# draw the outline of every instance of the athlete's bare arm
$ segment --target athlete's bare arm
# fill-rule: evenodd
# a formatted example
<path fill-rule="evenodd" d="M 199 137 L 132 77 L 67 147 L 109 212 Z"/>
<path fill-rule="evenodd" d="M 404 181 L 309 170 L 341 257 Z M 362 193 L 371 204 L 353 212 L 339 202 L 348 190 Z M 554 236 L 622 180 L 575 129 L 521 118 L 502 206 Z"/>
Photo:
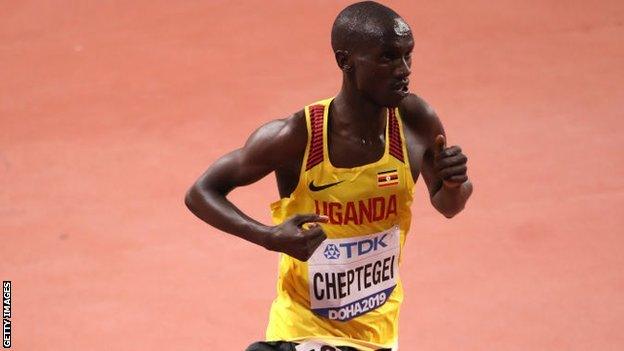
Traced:
<path fill-rule="evenodd" d="M 418 174 L 422 173 L 429 192 L 432 205 L 441 213 L 449 219 L 463 210 L 468 199 L 472 193 L 473 187 L 467 175 L 467 158 L 458 145 L 446 147 L 444 128 L 438 117 L 425 101 L 414 95 L 410 95 L 402 101 L 401 112 L 405 116 L 404 121 L 407 139 L 409 157 L 414 179 L 417 179 Z"/>
<path fill-rule="evenodd" d="M 227 194 L 237 187 L 254 183 L 272 172 L 276 172 L 281 193 L 292 191 L 298 177 L 298 170 L 296 165 L 300 165 L 307 142 L 305 119 L 302 111 L 286 119 L 272 121 L 256 130 L 249 138 L 244 146 L 222 157 L 209 167 L 187 192 L 185 200 L 186 205 L 194 214 L 205 222 L 219 229 L 271 250 L 285 253 L 305 262 L 326 237 L 322 229 L 315 222 L 325 222 L 327 218 L 314 214 L 303 214 L 294 216 L 277 226 L 267 226 L 249 217 L 226 198 Z M 306 223 L 312 223 L 306 230 L 301 226 Z"/>

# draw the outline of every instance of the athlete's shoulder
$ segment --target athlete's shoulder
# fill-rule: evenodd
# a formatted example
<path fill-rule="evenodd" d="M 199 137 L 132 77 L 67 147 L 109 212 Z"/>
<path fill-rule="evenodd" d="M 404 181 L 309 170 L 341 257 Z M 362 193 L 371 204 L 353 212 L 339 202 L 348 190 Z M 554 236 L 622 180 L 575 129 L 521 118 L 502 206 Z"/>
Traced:
<path fill-rule="evenodd" d="M 422 98 L 414 94 L 411 94 L 404 98 L 398 108 L 402 117 L 403 124 L 412 132 L 423 137 L 434 139 L 439 134 L 443 134 L 443 126 L 435 110 Z"/>
<path fill-rule="evenodd" d="M 285 118 L 272 120 L 261 126 L 253 133 L 248 142 L 253 142 L 257 139 L 274 143 L 289 142 L 294 142 L 302 136 L 306 136 L 306 126 L 305 115 L 303 109 Z"/>
<path fill-rule="evenodd" d="M 422 98 L 414 94 L 410 94 L 405 98 L 404 98 L 399 106 L 399 110 L 405 123 L 411 126 L 418 127 L 429 127 L 441 123 L 434 109 Z"/>
<path fill-rule="evenodd" d="M 250 136 L 245 145 L 246 148 L 255 150 L 254 154 L 271 159 L 277 163 L 289 162 L 293 157 L 298 157 L 304 152 L 307 141 L 307 129 L 304 111 L 300 110 L 285 118 L 273 120 L 261 126 Z"/>

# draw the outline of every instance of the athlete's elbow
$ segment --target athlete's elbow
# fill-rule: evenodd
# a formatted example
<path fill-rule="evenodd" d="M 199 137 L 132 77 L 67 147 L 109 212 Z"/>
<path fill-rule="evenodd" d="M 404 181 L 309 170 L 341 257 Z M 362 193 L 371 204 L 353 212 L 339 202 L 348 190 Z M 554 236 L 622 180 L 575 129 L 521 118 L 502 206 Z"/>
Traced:
<path fill-rule="evenodd" d="M 470 182 L 466 182 L 459 187 L 450 190 L 442 188 L 431 198 L 431 202 L 435 209 L 447 218 L 452 218 L 464 210 L 467 202 L 472 193 L 472 185 Z"/>
<path fill-rule="evenodd" d="M 203 218 L 203 214 L 211 201 L 215 199 L 220 196 L 224 196 L 220 192 L 214 189 L 204 182 L 200 182 L 198 181 L 191 186 L 187 191 L 184 198 L 184 202 L 186 206 L 192 213 L 201 218 Z"/>
<path fill-rule="evenodd" d="M 186 193 L 184 198 L 184 202 L 187 208 L 193 213 L 197 215 L 199 208 L 201 208 L 202 202 L 205 197 L 199 184 L 195 183 L 188 189 Z"/>
<path fill-rule="evenodd" d="M 461 212 L 464 208 L 463 205 L 461 208 L 453 209 L 454 210 L 439 211 L 442 215 L 448 219 L 450 219 L 454 217 Z"/>
<path fill-rule="evenodd" d="M 439 211 L 445 218 L 450 219 L 454 217 L 455 215 L 454 213 Z"/>
<path fill-rule="evenodd" d="M 188 211 L 194 212 L 195 204 L 194 200 L 194 196 L 193 194 L 195 190 L 195 185 L 193 185 L 193 186 L 189 188 L 185 194 L 184 200 L 185 206 L 190 210 Z"/>
<path fill-rule="evenodd" d="M 434 208 L 441 214 L 448 219 L 450 219 L 454 217 L 464 209 L 464 204 L 451 204 L 445 203 L 443 204 L 436 201 L 431 202 Z"/>

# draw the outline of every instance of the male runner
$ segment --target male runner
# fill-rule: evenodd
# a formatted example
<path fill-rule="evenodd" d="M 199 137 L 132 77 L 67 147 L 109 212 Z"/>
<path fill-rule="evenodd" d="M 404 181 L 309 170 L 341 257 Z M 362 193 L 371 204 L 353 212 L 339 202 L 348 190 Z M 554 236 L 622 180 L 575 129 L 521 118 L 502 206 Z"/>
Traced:
<path fill-rule="evenodd" d="M 392 10 L 378 3 L 367 1 L 348 6 L 337 17 L 332 28 L 331 41 L 337 63 L 343 74 L 342 90 L 335 97 L 316 102 L 286 118 L 267 123 L 252 134 L 244 146 L 220 158 L 199 179 L 187 193 L 186 204 L 195 215 L 217 228 L 281 254 L 277 296 L 272 305 L 265 342 L 254 343 L 248 350 L 359 350 L 389 350 L 398 348 L 398 313 L 403 295 L 398 269 L 401 252 L 411 221 L 412 188 L 421 173 L 428 188 L 432 205 L 446 217 L 451 218 L 462 210 L 473 189 L 467 177 L 466 157 L 458 146 L 446 147 L 443 127 L 435 113 L 421 98 L 408 92 L 412 50 L 414 43 L 410 28 L 402 18 Z M 265 225 L 247 216 L 225 197 L 234 188 L 255 182 L 274 171 L 281 199 L 271 205 L 274 225 Z"/>

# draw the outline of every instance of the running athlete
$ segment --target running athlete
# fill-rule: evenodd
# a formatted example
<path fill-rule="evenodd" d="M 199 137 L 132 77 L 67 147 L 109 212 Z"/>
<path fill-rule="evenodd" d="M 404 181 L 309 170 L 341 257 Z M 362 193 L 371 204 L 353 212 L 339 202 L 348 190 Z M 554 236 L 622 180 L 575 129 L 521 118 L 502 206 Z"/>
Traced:
<path fill-rule="evenodd" d="M 280 254 L 277 296 L 272 305 L 265 341 L 252 344 L 248 351 L 277 350 L 392 350 L 398 347 L 398 314 L 403 295 L 399 271 L 401 253 L 411 221 L 412 188 L 419 175 L 423 175 L 433 207 L 450 219 L 463 209 L 472 192 L 472 185 L 467 176 L 466 157 L 458 146 L 446 147 L 443 126 L 434 111 L 419 97 L 409 92 L 408 88 L 414 40 L 409 26 L 396 12 L 378 3 L 367 1 L 347 6 L 337 17 L 332 27 L 331 41 L 337 64 L 342 72 L 343 82 L 340 91 L 335 97 L 317 101 L 288 117 L 267 123 L 253 133 L 243 147 L 219 158 L 187 192 L 186 205 L 199 218 L 217 228 Z M 267 225 L 250 218 L 225 197 L 235 188 L 255 182 L 273 172 L 276 176 L 281 199 L 271 205 L 274 225 Z"/>

